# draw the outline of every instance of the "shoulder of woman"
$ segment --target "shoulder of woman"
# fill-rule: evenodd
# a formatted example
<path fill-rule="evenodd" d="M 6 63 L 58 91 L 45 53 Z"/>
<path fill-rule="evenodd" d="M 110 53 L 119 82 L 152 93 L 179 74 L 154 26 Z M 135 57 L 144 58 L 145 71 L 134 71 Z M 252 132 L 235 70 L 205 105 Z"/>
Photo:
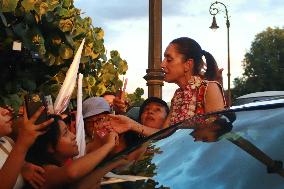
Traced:
<path fill-rule="evenodd" d="M 207 86 L 208 90 L 212 91 L 210 90 L 216 91 L 216 90 L 220 91 L 221 90 L 222 92 L 223 88 L 222 86 L 219 82 L 215 81 L 207 81 Z"/>
<path fill-rule="evenodd" d="M 224 98 L 224 95 L 222 86 L 217 82 L 209 82 L 207 87 L 207 91 L 205 97 L 206 95 L 206 112 L 214 111 L 224 109 L 225 105 L 226 107 L 226 102 Z"/>

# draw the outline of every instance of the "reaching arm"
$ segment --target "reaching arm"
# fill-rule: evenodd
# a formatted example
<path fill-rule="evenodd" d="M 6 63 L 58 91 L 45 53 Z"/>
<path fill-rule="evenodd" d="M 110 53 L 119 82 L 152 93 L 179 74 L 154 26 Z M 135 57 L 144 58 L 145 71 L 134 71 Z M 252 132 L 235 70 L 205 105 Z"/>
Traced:
<path fill-rule="evenodd" d="M 131 130 L 140 134 L 144 136 L 149 136 L 159 131 L 160 129 L 153 128 L 145 126 L 136 122 L 135 123 L 130 125 L 130 130 Z"/>
<path fill-rule="evenodd" d="M 111 124 L 106 126 L 110 127 L 120 134 L 130 130 L 140 134 L 144 136 L 149 136 L 160 130 L 160 129 L 151 128 L 141 124 L 133 120 L 132 119 L 122 115 L 108 115 L 112 118 L 111 119 L 108 123 L 105 124 Z"/>
<path fill-rule="evenodd" d="M 127 157 L 121 158 L 112 162 L 109 163 L 95 170 L 89 175 L 82 179 L 78 184 L 76 188 L 77 189 L 81 188 L 83 189 L 88 188 L 92 188 L 95 186 L 100 186 L 102 176 L 103 178 L 105 174 L 109 172 L 115 168 L 126 165 L 135 161 L 143 154 L 144 154 L 147 148 L 147 146 L 143 146 L 139 148 L 127 155 Z"/>
<path fill-rule="evenodd" d="M 99 188 L 101 181 L 101 180 L 105 174 L 117 167 L 118 167 L 126 163 L 128 161 L 124 159 L 119 159 L 104 166 L 99 168 L 94 171 L 89 175 L 85 177 L 81 180 L 79 182 L 76 186 L 76 189 L 82 189 L 93 188 L 94 186 L 98 186 L 96 187 Z"/>
<path fill-rule="evenodd" d="M 114 132 L 111 132 L 108 137 L 107 142 L 101 147 L 95 151 L 93 151 L 78 159 L 71 161 L 73 162 L 69 165 L 65 165 L 62 167 L 58 167 L 53 165 L 49 165 L 45 167 L 46 175 L 46 185 L 51 188 L 62 184 L 67 183 L 73 182 L 85 176 L 91 172 L 107 155 L 113 148 L 116 144 L 118 135 Z"/>

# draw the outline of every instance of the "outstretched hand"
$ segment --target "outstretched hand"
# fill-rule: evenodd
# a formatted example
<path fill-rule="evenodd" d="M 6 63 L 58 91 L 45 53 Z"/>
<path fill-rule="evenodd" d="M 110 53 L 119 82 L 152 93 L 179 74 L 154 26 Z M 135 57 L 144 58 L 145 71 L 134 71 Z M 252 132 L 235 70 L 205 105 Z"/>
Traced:
<path fill-rule="evenodd" d="M 41 167 L 31 163 L 26 162 L 23 167 L 21 173 L 21 174 L 26 181 L 34 188 L 37 189 L 41 188 L 44 184 L 45 180 L 44 176 L 45 170 Z"/>
<path fill-rule="evenodd" d="M 32 115 L 30 119 L 28 119 L 27 114 L 26 108 L 24 106 L 23 123 L 20 127 L 19 125 L 19 134 L 17 140 L 23 147 L 27 149 L 28 148 L 33 144 L 36 138 L 40 135 L 44 134 L 46 130 L 45 130 L 48 125 L 53 122 L 54 119 L 53 118 L 46 121 L 42 123 L 36 125 L 35 122 L 41 114 L 45 108 L 46 107 L 42 106 Z"/>
<path fill-rule="evenodd" d="M 119 134 L 124 133 L 132 129 L 131 125 L 133 124 L 133 120 L 123 115 L 109 115 L 110 118 L 108 122 L 104 123 L 105 124 L 109 127 L 110 127 Z"/>

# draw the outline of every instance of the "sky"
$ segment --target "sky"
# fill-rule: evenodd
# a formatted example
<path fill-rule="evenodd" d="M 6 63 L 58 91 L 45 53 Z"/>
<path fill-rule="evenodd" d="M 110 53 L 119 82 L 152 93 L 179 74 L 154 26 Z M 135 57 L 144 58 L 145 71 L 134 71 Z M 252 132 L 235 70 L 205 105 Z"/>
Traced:
<path fill-rule="evenodd" d="M 149 0 L 75 0 L 75 6 L 83 12 L 83 16 L 87 16 L 91 17 L 95 27 L 101 27 L 105 32 L 104 40 L 107 51 L 118 50 L 122 58 L 126 60 L 128 64 L 128 70 L 125 78 L 128 78 L 127 93 L 133 93 L 137 87 L 141 87 L 145 90 L 144 97 L 148 96 L 148 89 L 146 82 L 143 78 L 146 74 L 146 70 L 148 67 L 148 58 L 149 6 Z M 226 25 L 225 12 L 220 12 L 216 16 L 217 23 L 219 27 L 216 31 L 212 31 L 209 27 L 212 22 L 212 17 L 209 12 L 209 7 L 213 1 L 209 0 L 162 0 L 162 55 L 168 44 L 174 39 L 186 36 L 195 39 L 201 46 L 205 50 L 211 53 L 215 58 L 220 68 L 224 68 L 223 74 L 224 82 L 224 88 L 227 89 L 227 30 Z M 230 30 L 231 83 L 231 87 L 234 78 L 241 76 L 243 72 L 242 63 L 245 53 L 249 52 L 251 44 L 257 34 L 263 31 L 268 27 L 276 28 L 274 27 L 284 28 L 284 4 L 283 0 L 222 0 L 221 2 L 225 4 L 227 8 L 231 25 Z M 163 90 L 163 99 L 168 102 L 171 100 L 174 92 L 178 87 L 174 84 L 164 83 Z M 224 7 L 219 7 L 224 11 Z"/>

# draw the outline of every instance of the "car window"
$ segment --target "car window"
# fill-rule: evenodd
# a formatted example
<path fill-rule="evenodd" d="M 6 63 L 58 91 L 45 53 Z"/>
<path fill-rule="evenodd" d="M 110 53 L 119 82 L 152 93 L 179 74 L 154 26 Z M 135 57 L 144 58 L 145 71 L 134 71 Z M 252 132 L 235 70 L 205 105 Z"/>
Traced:
<path fill-rule="evenodd" d="M 163 130 L 145 139 L 137 146 L 130 147 L 116 157 L 116 159 L 122 158 L 144 145 L 148 147 L 138 160 L 124 168 L 115 170 L 115 174 L 122 175 L 140 176 L 145 178 L 134 181 L 128 181 L 112 184 L 105 184 L 103 188 L 185 188 L 227 188 L 283 188 L 284 180 L 283 178 L 284 174 L 283 169 L 284 153 L 282 140 L 284 137 L 284 107 L 282 103 L 243 108 L 237 108 L 223 112 L 209 114 L 206 116 L 196 116 L 192 119 Z"/>

